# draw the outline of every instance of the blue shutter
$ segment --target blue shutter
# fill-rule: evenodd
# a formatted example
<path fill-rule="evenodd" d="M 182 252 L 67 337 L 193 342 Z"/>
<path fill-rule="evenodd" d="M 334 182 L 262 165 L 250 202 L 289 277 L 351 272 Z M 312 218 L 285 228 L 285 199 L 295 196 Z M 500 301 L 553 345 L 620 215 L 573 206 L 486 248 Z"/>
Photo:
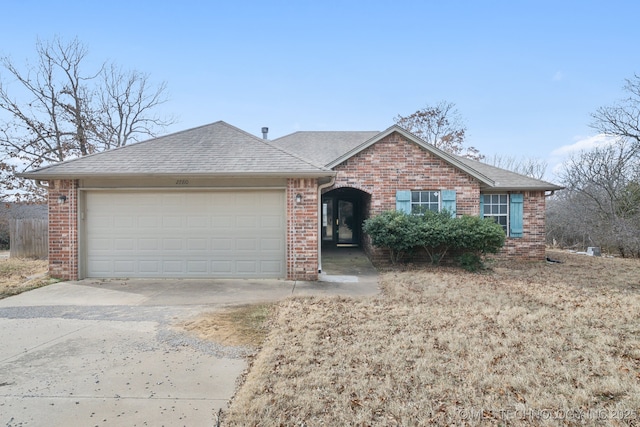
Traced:
<path fill-rule="evenodd" d="M 484 218 L 484 195 L 481 194 L 480 197 L 480 211 L 479 216 L 480 218 Z"/>
<path fill-rule="evenodd" d="M 510 197 L 510 237 L 519 238 L 523 236 L 523 194 L 511 194 Z"/>
<path fill-rule="evenodd" d="M 396 210 L 409 214 L 411 213 L 411 190 L 397 190 L 396 193 Z"/>
<path fill-rule="evenodd" d="M 441 209 L 446 210 L 450 212 L 452 217 L 456 217 L 456 194 L 455 190 L 441 190 Z"/>

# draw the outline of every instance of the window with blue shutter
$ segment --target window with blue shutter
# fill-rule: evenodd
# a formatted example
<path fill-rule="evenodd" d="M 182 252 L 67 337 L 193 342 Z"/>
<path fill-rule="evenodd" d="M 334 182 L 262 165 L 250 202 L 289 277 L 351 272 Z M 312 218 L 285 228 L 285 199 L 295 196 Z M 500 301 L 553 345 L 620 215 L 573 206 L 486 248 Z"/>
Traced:
<path fill-rule="evenodd" d="M 452 217 L 456 217 L 456 194 L 455 190 L 441 190 L 441 210 L 445 210 L 449 211 Z"/>
<path fill-rule="evenodd" d="M 409 214 L 411 213 L 411 190 L 397 190 L 396 193 L 396 210 L 402 212 Z"/>
<path fill-rule="evenodd" d="M 481 217 L 486 218 L 491 218 L 502 227 L 506 234 L 508 235 L 508 194 L 485 194 L 481 196 Z"/>
<path fill-rule="evenodd" d="M 510 237 L 519 238 L 523 236 L 523 194 L 510 194 L 509 219 L 509 227 L 510 231 L 509 235 Z"/>

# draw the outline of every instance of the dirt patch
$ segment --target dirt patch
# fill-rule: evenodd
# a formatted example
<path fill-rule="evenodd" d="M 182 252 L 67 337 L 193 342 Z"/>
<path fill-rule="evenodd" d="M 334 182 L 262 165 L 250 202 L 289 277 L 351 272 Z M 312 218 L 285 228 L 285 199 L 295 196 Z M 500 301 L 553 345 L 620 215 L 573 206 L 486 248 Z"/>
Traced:
<path fill-rule="evenodd" d="M 206 313 L 179 325 L 179 327 L 192 333 L 203 339 L 214 341 L 227 346 L 245 346 L 257 348 L 263 343 L 269 330 L 268 323 L 273 311 L 274 304 L 253 304 L 227 308 L 220 311 Z"/>
<path fill-rule="evenodd" d="M 0 298 L 4 298 L 10 296 L 52 283 L 56 281 L 49 278 L 47 274 L 48 268 L 48 261 L 44 260 L 24 259 L 19 259 L 4 257 L 0 257 Z"/>
<path fill-rule="evenodd" d="M 563 264 L 494 262 L 491 270 L 478 274 L 445 268 L 387 273 L 381 276 L 382 296 L 367 298 L 291 298 L 278 305 L 272 329 L 225 417 L 225 425 L 521 425 L 636 425 L 640 420 L 640 261 L 590 257 L 550 251 L 550 257 L 561 260 Z"/>

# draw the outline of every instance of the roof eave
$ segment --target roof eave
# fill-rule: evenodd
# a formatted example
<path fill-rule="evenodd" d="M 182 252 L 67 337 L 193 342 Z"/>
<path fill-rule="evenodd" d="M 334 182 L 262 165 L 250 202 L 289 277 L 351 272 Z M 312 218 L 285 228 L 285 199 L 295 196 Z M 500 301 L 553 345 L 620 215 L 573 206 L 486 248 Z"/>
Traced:
<path fill-rule="evenodd" d="M 15 175 L 22 178 L 45 181 L 51 180 L 72 179 L 101 178 L 139 178 L 162 177 L 175 177 L 173 176 L 200 178 L 206 177 L 215 178 L 242 177 L 255 177 L 257 178 L 262 177 L 303 178 L 314 178 L 331 177 L 336 175 L 336 171 L 327 170 L 325 171 L 289 171 L 257 172 L 235 171 L 228 172 L 190 173 L 171 172 L 165 173 L 139 173 L 135 174 L 129 173 L 77 173 L 55 174 L 33 173 L 20 173 Z"/>
<path fill-rule="evenodd" d="M 550 184 L 549 186 L 502 186 L 498 185 L 494 186 L 481 187 L 481 191 L 502 192 L 506 191 L 510 192 L 521 191 L 559 191 L 565 189 L 565 187 Z"/>

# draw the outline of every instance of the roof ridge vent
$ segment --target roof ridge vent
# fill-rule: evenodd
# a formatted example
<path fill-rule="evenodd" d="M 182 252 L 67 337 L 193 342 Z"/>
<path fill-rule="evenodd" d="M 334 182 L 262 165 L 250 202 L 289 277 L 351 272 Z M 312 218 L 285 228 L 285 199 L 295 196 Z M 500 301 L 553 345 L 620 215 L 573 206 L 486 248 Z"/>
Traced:
<path fill-rule="evenodd" d="M 262 130 L 263 138 L 264 140 L 268 140 L 268 134 L 269 128 L 267 127 L 262 127 L 261 132 Z"/>

